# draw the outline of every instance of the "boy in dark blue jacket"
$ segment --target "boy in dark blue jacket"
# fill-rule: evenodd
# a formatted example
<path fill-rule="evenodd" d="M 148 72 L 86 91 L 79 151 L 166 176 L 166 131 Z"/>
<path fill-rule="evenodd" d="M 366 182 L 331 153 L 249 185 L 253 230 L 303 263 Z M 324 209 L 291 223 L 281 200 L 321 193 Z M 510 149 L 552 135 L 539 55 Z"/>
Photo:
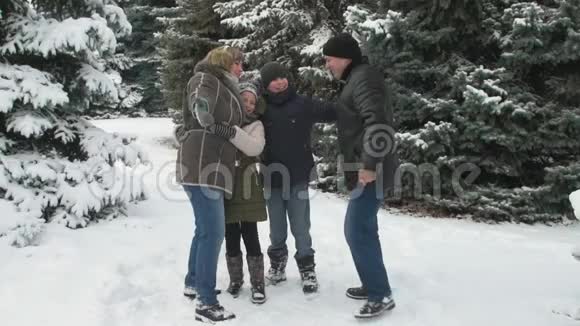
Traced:
<path fill-rule="evenodd" d="M 268 249 L 271 266 L 266 277 L 272 285 L 286 280 L 285 269 L 288 257 L 287 238 L 288 221 L 295 240 L 296 252 L 294 256 L 300 272 L 304 294 L 318 291 L 318 284 L 315 272 L 314 252 L 310 232 L 310 211 L 308 185 L 313 175 L 314 162 L 311 147 L 311 133 L 314 123 L 336 121 L 337 115 L 334 105 L 312 99 L 298 94 L 289 79 L 290 75 L 288 69 L 278 62 L 270 62 L 263 67 L 260 72 L 267 108 L 262 120 L 265 128 L 266 144 L 263 157 L 266 168 L 264 172 L 265 188 L 270 226 L 270 236 L 271 244 Z"/>

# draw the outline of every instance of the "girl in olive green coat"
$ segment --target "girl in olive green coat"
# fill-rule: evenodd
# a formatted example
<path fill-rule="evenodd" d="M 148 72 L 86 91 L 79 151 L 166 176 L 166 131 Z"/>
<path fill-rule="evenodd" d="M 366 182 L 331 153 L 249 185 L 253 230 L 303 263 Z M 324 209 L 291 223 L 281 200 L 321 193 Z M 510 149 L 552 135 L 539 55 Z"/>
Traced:
<path fill-rule="evenodd" d="M 226 222 L 226 260 L 230 279 L 230 283 L 227 291 L 235 297 L 239 295 L 243 282 L 243 262 L 240 244 L 242 237 L 245 245 L 247 261 L 251 284 L 251 302 L 258 304 L 266 302 L 264 279 L 264 260 L 261 250 L 258 233 L 257 222 L 263 221 L 267 219 L 266 207 L 263 190 L 258 170 L 259 157 L 265 145 L 264 127 L 259 118 L 265 108 L 265 103 L 258 101 L 257 87 L 250 83 L 241 83 L 239 87 L 245 110 L 243 128 L 235 127 L 236 131 L 231 133 L 230 141 L 238 150 L 235 172 L 234 189 L 231 196 L 226 196 L 224 203 Z"/>

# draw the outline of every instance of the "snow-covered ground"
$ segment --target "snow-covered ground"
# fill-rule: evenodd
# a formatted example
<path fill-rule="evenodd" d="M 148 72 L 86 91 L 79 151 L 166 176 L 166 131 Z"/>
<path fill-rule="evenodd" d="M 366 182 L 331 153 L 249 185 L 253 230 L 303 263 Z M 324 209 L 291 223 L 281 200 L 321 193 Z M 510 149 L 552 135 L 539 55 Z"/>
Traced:
<path fill-rule="evenodd" d="M 0 237 L 0 324 L 8 326 L 149 326 L 196 325 L 193 316 L 194 305 L 180 294 L 193 227 L 192 210 L 180 188 L 171 185 L 174 167 L 175 150 L 166 145 L 171 133 L 170 119 L 120 119 L 96 122 L 107 130 L 139 134 L 139 142 L 151 154 L 151 171 L 144 176 L 151 194 L 151 199 L 130 208 L 128 217 L 74 231 L 50 224 L 40 246 L 19 249 L 9 246 Z M 575 313 L 580 306 L 580 263 L 571 258 L 570 250 L 580 239 L 580 225 L 555 227 L 514 225 L 486 225 L 467 221 L 415 218 L 381 210 L 380 227 L 384 255 L 398 308 L 382 318 L 368 323 L 376 325 L 457 326 L 536 325 L 555 326 L 576 325 L 580 323 L 563 315 Z M 329 194 L 313 192 L 312 209 L 312 229 L 321 289 L 318 296 L 306 299 L 300 290 L 298 270 L 291 261 L 287 271 L 289 281 L 279 286 L 267 288 L 268 300 L 262 307 L 250 304 L 248 288 L 237 300 L 226 294 L 219 295 L 220 302 L 239 317 L 227 325 L 358 325 L 351 313 L 362 303 L 344 297 L 345 287 L 357 284 L 357 279 L 343 235 L 342 224 L 347 202 Z M 228 280 L 223 254 L 219 265 L 218 286 L 224 290 Z M 263 250 L 268 245 L 268 224 L 260 223 Z"/>

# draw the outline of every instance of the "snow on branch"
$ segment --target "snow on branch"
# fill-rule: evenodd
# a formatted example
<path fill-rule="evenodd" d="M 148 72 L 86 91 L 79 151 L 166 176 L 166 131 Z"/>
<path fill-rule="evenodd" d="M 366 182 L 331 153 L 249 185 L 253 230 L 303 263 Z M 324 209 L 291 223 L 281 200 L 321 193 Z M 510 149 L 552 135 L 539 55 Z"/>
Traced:
<path fill-rule="evenodd" d="M 0 47 L 0 55 L 29 53 L 41 55 L 46 58 L 61 53 L 72 53 L 81 54 L 87 57 L 94 57 L 96 52 L 100 55 L 114 53 L 117 45 L 115 34 L 107 25 L 107 21 L 96 13 L 92 17 L 70 18 L 60 21 L 50 18 L 39 17 L 33 18 L 16 15 L 10 17 L 6 26 L 7 36 L 6 43 Z"/>
<path fill-rule="evenodd" d="M 29 111 L 19 111 L 9 117 L 7 126 L 7 130 L 19 133 L 25 137 L 29 138 L 32 137 L 39 137 L 43 135 L 45 131 L 53 127 L 54 125 L 52 121 L 46 117 L 35 112 Z"/>
<path fill-rule="evenodd" d="M 112 102 L 119 102 L 119 97 L 118 90 L 116 84 L 111 75 L 104 72 L 102 72 L 87 64 L 83 64 L 82 68 L 79 71 L 78 78 L 83 81 L 83 83 L 88 91 L 90 95 L 101 95 L 105 97 Z"/>
<path fill-rule="evenodd" d="M 110 25 L 112 26 L 115 31 L 115 35 L 118 37 L 124 37 L 130 35 L 132 31 L 132 27 L 128 20 L 126 15 L 122 8 L 115 5 L 106 5 L 104 8 L 105 16 Z"/>
<path fill-rule="evenodd" d="M 68 95 L 63 89 L 63 85 L 59 83 L 53 82 L 53 76 L 47 73 L 28 66 L 12 65 L 0 63 L 0 112 L 9 112 L 13 107 L 15 102 L 19 101 L 23 104 L 30 104 L 36 109 L 65 104 L 69 101 Z"/>

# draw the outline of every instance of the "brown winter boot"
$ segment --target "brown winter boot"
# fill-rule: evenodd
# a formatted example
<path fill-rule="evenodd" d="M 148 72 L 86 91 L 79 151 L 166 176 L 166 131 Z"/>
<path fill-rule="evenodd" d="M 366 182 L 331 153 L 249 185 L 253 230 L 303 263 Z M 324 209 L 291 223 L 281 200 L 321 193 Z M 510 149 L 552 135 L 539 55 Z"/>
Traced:
<path fill-rule="evenodd" d="M 230 278 L 230 282 L 227 291 L 229 293 L 236 299 L 239 295 L 240 291 L 243 284 L 243 259 L 241 254 L 233 257 L 226 255 L 227 268 L 229 273 Z"/>
<path fill-rule="evenodd" d="M 251 297 L 251 301 L 256 304 L 262 304 L 266 301 L 265 288 L 264 265 L 264 259 L 263 254 L 259 256 L 247 256 L 247 260 L 251 283 L 252 288 L 251 289 L 252 294 Z"/>

